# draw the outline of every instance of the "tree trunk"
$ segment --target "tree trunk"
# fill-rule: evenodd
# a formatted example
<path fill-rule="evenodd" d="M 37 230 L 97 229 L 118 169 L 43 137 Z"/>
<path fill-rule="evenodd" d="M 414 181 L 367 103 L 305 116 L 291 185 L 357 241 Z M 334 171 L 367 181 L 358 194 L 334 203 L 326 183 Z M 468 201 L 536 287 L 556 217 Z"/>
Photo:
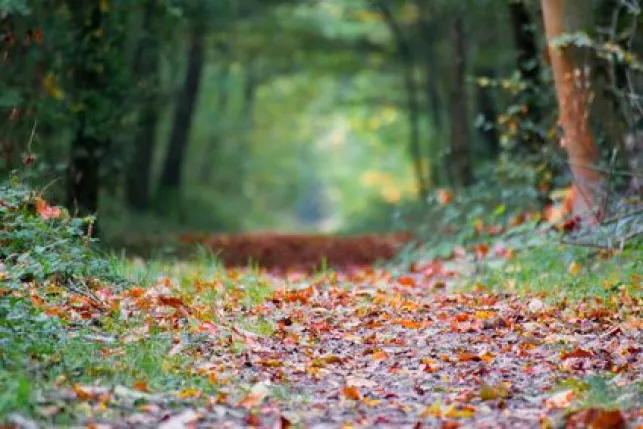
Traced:
<path fill-rule="evenodd" d="M 525 98 L 524 102 L 527 107 L 526 117 L 537 127 L 541 125 L 543 116 L 541 107 L 538 102 L 542 85 L 538 45 L 535 24 L 524 0 L 509 1 L 509 9 L 512 26 L 514 42 L 517 52 L 516 57 L 517 67 L 521 80 L 526 83 Z M 532 131 L 521 132 L 520 145 L 530 153 L 537 153 L 545 143 L 545 137 L 534 128 Z"/>
<path fill-rule="evenodd" d="M 235 186 L 236 192 L 244 198 L 252 199 L 255 191 L 251 183 L 247 180 L 250 167 L 248 163 L 249 158 L 248 154 L 251 149 L 252 135 L 255 124 L 255 109 L 257 90 L 259 83 L 259 79 L 257 75 L 257 66 L 255 62 L 251 60 L 245 67 L 245 73 L 243 91 L 242 126 L 243 127 L 238 147 L 237 146 L 238 172 L 235 181 Z"/>
<path fill-rule="evenodd" d="M 142 107 L 139 113 L 138 125 L 132 145 L 134 149 L 134 155 L 129 165 L 127 176 L 127 184 L 126 195 L 128 206 L 137 211 L 145 211 L 149 209 L 150 201 L 151 171 L 153 153 L 156 140 L 156 133 L 159 116 L 159 98 L 158 94 L 160 81 L 159 72 L 159 56 L 160 52 L 159 35 L 154 30 L 154 21 L 157 15 L 157 0 L 147 0 L 144 13 L 143 24 L 144 34 L 138 44 L 133 67 L 134 77 L 142 82 L 141 88 L 142 96 Z"/>
<path fill-rule="evenodd" d="M 204 43 L 205 27 L 198 17 L 191 30 L 189 51 L 187 61 L 187 67 L 183 89 L 177 104 L 172 131 L 158 190 L 162 194 L 167 193 L 170 198 L 177 196 L 181 188 L 184 159 L 187 151 L 190 129 L 199 91 L 200 83 L 204 65 Z"/>
<path fill-rule="evenodd" d="M 419 12 L 418 27 L 423 42 L 424 64 L 424 88 L 427 106 L 430 112 L 430 118 L 431 134 L 429 159 L 430 169 L 428 180 L 428 184 L 435 186 L 440 186 L 446 182 L 446 174 L 444 170 L 444 163 L 441 154 L 440 143 L 444 134 L 444 125 L 442 104 L 438 87 L 438 74 L 436 65 L 439 57 L 434 53 L 434 45 L 436 42 L 436 33 L 430 19 L 430 4 L 432 0 L 416 0 L 415 2 Z"/>
<path fill-rule="evenodd" d="M 481 119 L 478 128 L 480 135 L 485 142 L 491 158 L 496 159 L 500 153 L 500 138 L 495 123 L 497 116 L 497 111 L 493 94 L 490 88 L 477 85 L 477 96 L 478 114 Z M 494 71 L 490 69 L 481 69 L 478 74 L 494 80 L 495 76 Z"/>
<path fill-rule="evenodd" d="M 586 67 L 579 59 L 579 49 L 573 46 L 569 46 L 557 49 L 549 44 L 549 55 L 552 67 L 560 112 L 559 121 L 564 134 L 560 144 L 565 148 L 574 178 L 574 190 L 573 213 L 580 216 L 595 218 L 603 181 L 601 173 L 595 168 L 599 155 L 589 121 L 589 112 L 590 92 L 588 86 L 591 81 Z M 582 11 L 589 6 L 587 0 L 541 0 L 546 36 L 549 42 L 562 34 L 583 30 L 580 20 Z"/>
<path fill-rule="evenodd" d="M 97 108 L 97 93 L 101 93 L 107 85 L 109 74 L 102 71 L 100 66 L 104 66 L 103 47 L 104 14 L 98 1 L 94 1 L 80 7 L 71 5 L 77 27 L 79 29 L 78 40 L 85 43 L 78 43 L 78 50 L 75 55 L 74 82 L 84 108 L 76 114 L 75 136 L 71 144 L 70 156 L 67 171 L 67 206 L 70 211 L 80 216 L 96 215 L 98 211 L 99 197 L 101 159 L 109 148 L 109 139 L 96 131 L 92 125 L 97 120 L 91 117 Z M 98 224 L 96 221 L 88 232 L 95 236 L 99 235 Z"/>
<path fill-rule="evenodd" d="M 470 161 L 469 132 L 468 93 L 467 89 L 466 74 L 467 62 L 466 64 L 467 51 L 465 39 L 463 18 L 459 15 L 455 20 L 453 28 L 454 60 L 453 81 L 451 91 L 451 149 L 450 164 L 452 176 L 458 184 L 465 187 L 471 184 L 473 178 L 471 160 Z"/>
<path fill-rule="evenodd" d="M 428 186 L 425 172 L 420 139 L 420 103 L 418 97 L 418 89 L 416 80 L 414 75 L 415 67 L 415 62 L 412 50 L 401 29 L 388 6 L 382 1 L 378 1 L 376 5 L 388 26 L 396 42 L 398 54 L 402 63 L 404 70 L 404 82 L 407 98 L 407 107 L 409 123 L 409 149 L 415 172 L 419 198 L 425 198 L 428 192 Z"/>

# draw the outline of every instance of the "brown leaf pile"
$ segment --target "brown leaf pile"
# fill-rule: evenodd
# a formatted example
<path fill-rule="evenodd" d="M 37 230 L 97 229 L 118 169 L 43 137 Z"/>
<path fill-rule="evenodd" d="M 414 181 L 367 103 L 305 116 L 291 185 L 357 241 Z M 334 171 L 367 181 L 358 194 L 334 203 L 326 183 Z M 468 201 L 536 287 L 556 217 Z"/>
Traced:
<path fill-rule="evenodd" d="M 261 267 L 273 270 L 294 270 L 307 271 L 319 269 L 324 260 L 327 267 L 340 269 L 350 267 L 367 267 L 379 261 L 391 259 L 412 237 L 410 233 L 402 233 L 387 235 L 338 236 L 322 235 L 264 233 L 262 234 L 227 235 L 198 235 L 186 234 L 180 237 L 180 241 L 185 244 L 201 244 L 214 251 L 227 267 L 246 266 L 251 262 Z"/>

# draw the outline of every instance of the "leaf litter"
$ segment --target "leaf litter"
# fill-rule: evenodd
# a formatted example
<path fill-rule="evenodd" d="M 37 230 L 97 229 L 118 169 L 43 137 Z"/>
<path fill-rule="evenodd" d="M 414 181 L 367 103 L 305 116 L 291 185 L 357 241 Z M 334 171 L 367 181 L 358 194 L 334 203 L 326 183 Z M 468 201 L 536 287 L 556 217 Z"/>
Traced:
<path fill-rule="evenodd" d="M 471 273 L 471 259 L 511 258 L 514 253 L 499 241 L 494 247 L 478 244 L 469 249 L 455 248 L 450 258 L 413 263 L 407 272 L 362 266 L 376 259 L 340 257 L 358 247 L 363 251 L 378 238 L 353 240 L 335 255 L 349 263 L 340 270 L 313 275 L 309 261 L 318 257 L 320 246 L 327 251 L 333 240 L 312 238 L 311 258 L 305 256 L 306 239 L 285 236 L 283 245 L 297 255 L 295 272 L 284 270 L 283 256 L 268 264 L 271 270 L 224 268 L 203 271 L 205 267 L 176 263 L 150 285 L 117 290 L 97 281 L 88 282 L 87 290 L 65 289 L 53 279 L 44 284 L 26 283 L 22 290 L 0 290 L 5 295 L 27 299 L 46 315 L 66 323 L 68 337 L 96 347 L 103 367 L 77 365 L 64 371 L 33 394 L 35 415 L 51 426 L 64 416 L 73 425 L 95 428 L 158 427 L 166 429 L 212 427 L 310 428 L 533 427 L 643 428 L 643 301 L 625 290 L 610 299 L 548 300 L 546 294 L 528 296 L 506 293 L 491 293 L 478 286 L 466 294 L 458 284 Z M 40 427 L 34 420 L 13 412 L 5 418 L 11 427 Z M 36 210 L 46 220 L 60 215 L 54 208 L 42 204 Z M 567 271 L 577 277 L 582 269 L 574 260 Z M 154 381 L 154 370 L 176 377 Z M 634 274 L 630 282 L 640 291 L 642 277 Z M 387 236 L 384 253 L 391 253 L 391 238 Z M 120 373 L 138 374 L 136 379 L 116 376 Z M 253 240 L 238 238 L 244 247 Z M 146 347 L 157 353 L 146 357 Z M 269 244 L 280 238 L 272 235 Z"/>
<path fill-rule="evenodd" d="M 164 335 L 171 343 L 166 359 L 180 358 L 181 362 L 168 370 L 184 374 L 186 382 L 173 387 L 153 385 L 142 379 L 126 385 L 102 385 L 99 376 L 94 383 L 77 384 L 62 375 L 51 389 L 39 392 L 38 411 L 50 417 L 63 409 L 72 410 L 76 424 L 92 427 L 260 427 L 264 428 L 439 427 L 581 427 L 610 428 L 643 426 L 643 361 L 641 301 L 628 296 L 616 310 L 598 299 L 550 304 L 541 296 L 524 297 L 480 291 L 458 292 L 452 287 L 458 277 L 438 260 L 400 276 L 384 269 L 366 268 L 317 275 L 232 269 L 218 271 L 208 277 L 186 266 L 182 274 L 161 278 L 149 287 L 135 287 L 119 292 L 95 285 L 92 295 L 62 294 L 53 301 L 43 288 L 31 287 L 31 301 L 47 313 L 67 321 L 73 334 L 100 345 L 107 364 L 118 368 L 126 346 L 140 346 Z M 604 381 L 596 393 L 583 380 L 594 377 Z M 260 297 L 251 297 L 251 285 L 260 283 L 266 292 Z M 104 332 L 103 326 L 121 323 L 121 332 Z M 13 415 L 15 426 L 24 427 L 24 417 Z M 87 332 L 72 326 L 91 326 Z"/>

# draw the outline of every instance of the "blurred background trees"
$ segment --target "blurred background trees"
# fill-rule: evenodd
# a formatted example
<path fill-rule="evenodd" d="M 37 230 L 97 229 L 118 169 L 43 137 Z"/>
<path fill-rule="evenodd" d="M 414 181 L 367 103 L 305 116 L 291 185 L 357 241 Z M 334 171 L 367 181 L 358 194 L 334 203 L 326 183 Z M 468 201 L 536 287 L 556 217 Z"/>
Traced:
<path fill-rule="evenodd" d="M 0 2 L 1 25 L 0 168 L 4 175 L 22 169 L 55 199 L 80 215 L 98 213 L 101 234 L 108 236 L 137 231 L 199 230 L 225 232 L 256 230 L 306 231 L 349 231 L 406 228 L 406 214 L 427 210 L 427 197 L 446 187 L 463 196 L 467 189 L 519 190 L 524 199 L 511 199 L 517 204 L 547 204 L 553 190 L 572 183 L 565 147 L 561 147 L 556 90 L 559 77 L 583 69 L 586 92 L 576 92 L 587 104 L 588 115 L 560 107 L 566 118 L 587 117 L 597 171 L 611 172 L 613 192 L 630 192 L 638 174 L 635 154 L 641 152 L 641 56 L 643 49 L 641 2 L 633 0 L 521 0 L 151 0 L 5 0 Z M 564 22 L 575 22 L 559 31 L 544 26 L 543 13 L 565 3 Z M 546 36 L 552 36 L 570 56 L 567 70 L 547 53 Z"/>

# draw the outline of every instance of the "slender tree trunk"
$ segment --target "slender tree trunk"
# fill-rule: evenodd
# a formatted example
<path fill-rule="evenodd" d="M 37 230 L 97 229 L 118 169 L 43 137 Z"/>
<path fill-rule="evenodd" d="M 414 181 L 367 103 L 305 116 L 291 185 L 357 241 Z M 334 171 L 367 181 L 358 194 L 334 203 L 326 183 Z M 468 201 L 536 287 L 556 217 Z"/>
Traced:
<path fill-rule="evenodd" d="M 466 61 L 467 51 L 465 39 L 463 18 L 459 15 L 455 20 L 453 28 L 454 58 L 454 64 L 453 81 L 451 91 L 451 159 L 450 163 L 452 175 L 456 182 L 462 186 L 469 186 L 472 182 L 473 177 L 470 157 L 469 134 L 468 91 L 467 92 L 466 71 L 467 65 Z"/>
<path fill-rule="evenodd" d="M 243 103 L 241 115 L 242 130 L 236 152 L 238 163 L 237 177 L 235 177 L 234 189 L 236 193 L 244 198 L 252 198 L 255 191 L 251 184 L 247 179 L 250 168 L 249 163 L 250 158 L 248 154 L 251 148 L 252 136 L 255 124 L 255 117 L 256 97 L 259 80 L 256 69 L 256 65 L 254 61 L 250 61 L 245 68 L 245 73 L 243 89 Z"/>
<path fill-rule="evenodd" d="M 404 84 L 407 95 L 407 106 L 409 122 L 409 149 L 412 159 L 415 172 L 418 191 L 420 198 L 424 198 L 428 192 L 428 186 L 425 171 L 421 147 L 420 136 L 420 103 L 418 97 L 418 86 L 414 75 L 415 67 L 415 62 L 412 50 L 401 29 L 388 6 L 382 1 L 376 1 L 376 5 L 392 33 L 397 45 L 398 54 L 402 62 L 404 70 Z"/>
<path fill-rule="evenodd" d="M 204 43 L 205 27 L 198 17 L 190 33 L 190 42 L 184 86 L 176 107 L 172 132 L 170 138 L 169 146 L 160 180 L 159 193 L 167 193 L 170 197 L 178 195 L 181 187 L 184 160 L 187 150 L 191 124 L 196 105 L 204 64 Z"/>
<path fill-rule="evenodd" d="M 603 178 L 600 172 L 595 168 L 599 155 L 589 121 L 589 112 L 590 92 L 588 86 L 591 81 L 587 68 L 579 59 L 580 54 L 579 49 L 572 46 L 557 49 L 549 44 L 549 55 L 552 67 L 560 112 L 559 122 L 564 133 L 561 144 L 566 150 L 569 162 L 574 178 L 574 193 L 573 210 L 575 214 L 586 217 L 596 209 L 602 186 Z M 587 0 L 541 0 L 546 33 L 548 42 L 562 34 L 582 30 L 581 12 L 589 6 Z"/>
<path fill-rule="evenodd" d="M 527 84 L 524 101 L 527 108 L 526 117 L 538 127 L 541 123 L 543 116 L 541 107 L 538 102 L 539 93 L 542 86 L 540 61 L 535 24 L 524 0 L 514 0 L 509 2 L 509 10 L 511 19 L 514 42 L 517 51 L 516 55 L 517 69 L 522 80 Z M 521 146 L 529 152 L 534 153 L 539 151 L 545 143 L 545 137 L 534 129 L 521 133 Z"/>
<path fill-rule="evenodd" d="M 218 119 L 217 122 L 217 128 L 211 142 L 207 145 L 204 153 L 199 175 L 202 183 L 207 184 L 210 182 L 213 163 L 219 149 L 221 142 L 221 137 L 223 133 L 222 127 L 224 122 L 223 120 L 228 104 L 229 95 L 228 84 L 228 80 L 230 72 L 228 64 L 224 64 L 219 77 L 219 84 L 217 94 L 216 114 Z"/>
<path fill-rule="evenodd" d="M 478 112 L 482 120 L 478 127 L 480 135 L 485 142 L 491 157 L 495 159 L 500 155 L 500 138 L 495 123 L 497 115 L 497 111 L 492 91 L 488 87 L 484 87 L 477 85 L 477 98 Z M 487 77 L 491 79 L 495 79 L 495 72 L 490 69 L 481 69 L 478 74 Z"/>
<path fill-rule="evenodd" d="M 79 30 L 78 39 L 85 43 L 78 43 L 78 50 L 75 56 L 76 61 L 73 76 L 76 88 L 84 105 L 83 109 L 76 114 L 75 135 L 72 141 L 67 172 L 67 206 L 70 211 L 80 216 L 96 215 L 98 211 L 99 197 L 101 159 L 109 148 L 109 139 L 92 129 L 95 121 L 91 116 L 98 107 L 96 93 L 101 93 L 107 85 L 108 74 L 102 72 L 96 63 L 97 59 L 103 64 L 104 58 L 102 52 L 103 47 L 104 14 L 98 1 L 93 1 L 80 7 L 71 4 L 76 24 Z M 89 232 L 94 236 L 98 235 L 98 221 Z"/>
<path fill-rule="evenodd" d="M 126 196 L 129 207 L 138 211 L 149 210 L 150 200 L 151 170 L 153 153 L 156 140 L 156 133 L 159 116 L 159 99 L 158 94 L 160 81 L 159 72 L 159 59 L 160 51 L 159 36 L 154 30 L 154 23 L 157 13 L 158 0 L 147 0 L 145 7 L 143 23 L 143 29 L 145 33 L 138 44 L 134 61 L 133 71 L 135 78 L 142 81 L 141 90 L 143 99 L 138 121 L 138 125 L 133 142 L 134 155 L 128 167 Z"/>
<path fill-rule="evenodd" d="M 430 4 L 432 0 L 416 0 L 415 2 L 419 12 L 418 27 L 423 42 L 424 64 L 424 89 L 426 96 L 426 101 L 430 114 L 431 119 L 428 123 L 431 128 L 431 139 L 429 142 L 429 157 L 430 171 L 428 179 L 429 185 L 438 186 L 442 184 L 446 181 L 446 174 L 444 170 L 444 163 L 441 154 L 440 143 L 444 134 L 443 108 L 438 87 L 438 76 L 437 67 L 438 57 L 434 51 L 434 46 L 436 42 L 436 34 L 430 18 Z"/>

